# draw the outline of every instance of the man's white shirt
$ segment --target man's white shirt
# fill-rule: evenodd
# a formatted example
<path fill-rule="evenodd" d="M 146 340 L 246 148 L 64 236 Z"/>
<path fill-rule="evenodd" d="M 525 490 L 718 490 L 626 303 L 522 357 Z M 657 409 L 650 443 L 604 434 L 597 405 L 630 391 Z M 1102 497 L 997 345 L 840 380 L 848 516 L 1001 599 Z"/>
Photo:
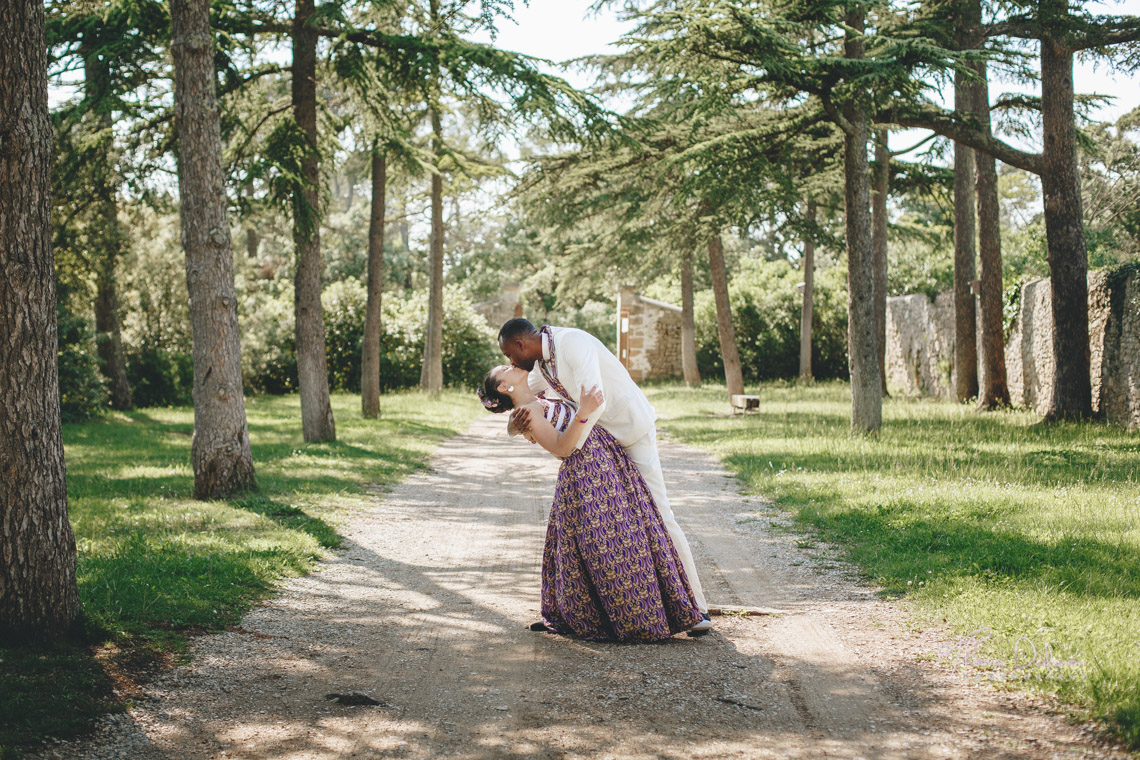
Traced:
<path fill-rule="evenodd" d="M 656 415 L 654 408 L 617 358 L 596 338 L 587 332 L 574 328 L 550 327 L 554 343 L 555 377 L 571 397 L 570 401 L 578 406 L 583 385 L 587 391 L 596 385 L 602 391 L 605 401 L 589 418 L 577 443 L 577 448 L 581 447 L 595 424 L 600 424 L 615 437 L 623 447 L 628 447 L 654 431 Z M 548 398 L 558 395 L 548 384 L 542 374 L 540 365 L 537 361 L 528 378 L 529 387 L 534 393 L 544 392 Z M 550 353 L 547 335 L 542 333 L 543 361 L 549 361 Z"/>

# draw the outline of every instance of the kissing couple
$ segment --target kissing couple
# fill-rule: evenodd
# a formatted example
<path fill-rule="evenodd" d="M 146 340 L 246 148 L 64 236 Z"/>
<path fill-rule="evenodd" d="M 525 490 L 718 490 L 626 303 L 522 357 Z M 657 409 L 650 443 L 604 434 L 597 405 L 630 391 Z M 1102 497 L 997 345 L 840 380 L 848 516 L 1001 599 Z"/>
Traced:
<path fill-rule="evenodd" d="M 539 330 L 523 318 L 506 321 L 498 335 L 500 349 L 511 363 L 490 370 L 477 392 L 485 408 L 494 413 L 511 412 L 510 429 L 562 459 L 548 523 L 542 564 L 541 621 L 531 628 L 600 641 L 652 642 L 686 631 L 692 636 L 706 635 L 712 627 L 689 545 L 669 506 L 657 447 L 654 409 L 617 358 L 597 338 L 579 329 L 545 326 Z"/>

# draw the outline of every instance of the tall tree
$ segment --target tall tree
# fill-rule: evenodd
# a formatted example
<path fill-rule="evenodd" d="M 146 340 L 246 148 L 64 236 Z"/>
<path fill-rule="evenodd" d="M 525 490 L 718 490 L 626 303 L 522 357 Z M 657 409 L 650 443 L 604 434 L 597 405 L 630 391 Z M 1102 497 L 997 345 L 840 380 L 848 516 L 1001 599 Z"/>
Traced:
<path fill-rule="evenodd" d="M 45 12 L 41 0 L 9 0 L 0 23 L 0 114 L 4 114 L 3 148 L 0 152 L 0 636 L 55 637 L 65 633 L 79 612 L 76 576 L 76 545 L 68 516 L 59 399 L 56 334 L 56 298 L 50 222 L 50 179 L 53 133 L 48 111 Z"/>
<path fill-rule="evenodd" d="M 881 426 L 882 386 L 879 369 L 874 302 L 874 278 L 870 223 L 870 183 L 867 151 L 870 123 L 866 94 L 856 93 L 845 102 L 837 122 L 844 134 L 845 206 L 849 304 L 848 345 L 852 399 L 851 426 L 854 433 L 876 432 Z M 864 35 L 866 15 L 862 6 L 853 4 L 845 8 L 844 55 L 850 61 L 862 61 L 865 57 Z"/>
<path fill-rule="evenodd" d="M 1040 47 L 1041 101 L 1043 151 L 1035 153 L 1015 149 L 978 125 L 975 114 L 963 116 L 945 112 L 928 102 L 900 102 L 879 118 L 902 126 L 927 128 L 989 154 L 1006 163 L 1041 176 L 1046 230 L 1047 260 L 1050 268 L 1054 372 L 1050 405 L 1044 417 L 1050 420 L 1087 418 L 1091 413 L 1091 390 L 1087 288 L 1088 258 L 1083 226 L 1074 108 L 1073 63 L 1075 53 L 1084 51 L 1111 58 L 1118 49 L 1140 41 L 1140 16 L 1093 15 L 1065 0 L 1020 0 L 1011 4 L 1014 14 L 981 27 L 986 37 L 1037 41 Z"/>
<path fill-rule="evenodd" d="M 321 284 L 323 265 L 320 246 L 319 213 L 320 163 L 318 143 L 316 82 L 317 42 L 315 0 L 296 0 L 292 32 L 293 57 L 292 84 L 292 109 L 303 152 L 300 162 L 301 182 L 293 188 L 295 267 L 294 292 L 296 348 L 301 406 L 303 439 L 309 442 L 334 441 L 336 437 L 329 387 L 326 350 L 326 336 L 321 303 Z"/>
<path fill-rule="evenodd" d="M 216 92 L 213 36 L 209 23 L 210 0 L 170 0 L 171 22 L 181 227 L 193 337 L 194 389 L 194 430 L 192 454 L 196 499 L 214 499 L 256 487 L 243 395 L 240 342 L 233 268 L 233 257 L 223 173 L 220 120 Z"/>
<path fill-rule="evenodd" d="M 815 246 L 814 236 L 808 234 L 804 239 L 804 251 L 802 263 L 803 275 L 803 288 L 801 308 L 799 379 L 804 382 L 813 382 L 812 361 L 812 335 L 814 292 Z M 809 200 L 806 205 L 807 209 L 806 213 L 809 224 L 814 225 L 817 211 L 815 201 Z"/>
<path fill-rule="evenodd" d="M 976 310 L 972 287 L 975 276 L 976 247 L 975 206 L 975 151 L 963 142 L 955 141 L 953 165 L 954 171 L 954 365 L 953 378 L 955 399 L 960 403 L 976 397 L 978 392 L 976 329 Z M 954 76 L 955 109 L 964 114 L 974 111 L 973 89 L 967 72 L 958 70 Z"/>
<path fill-rule="evenodd" d="M 887 206 L 890 183 L 890 170 L 889 129 L 877 128 L 874 136 L 875 156 L 872 182 L 871 237 L 873 266 L 875 323 L 879 368 L 883 396 L 888 395 L 886 383 L 885 363 L 887 290 L 888 276 L 888 217 Z"/>
<path fill-rule="evenodd" d="M 107 380 L 111 406 L 116 409 L 129 409 L 133 406 L 122 342 L 117 285 L 117 265 L 124 248 L 124 236 L 121 229 L 117 196 L 120 184 L 115 171 L 116 161 L 112 126 L 111 87 L 107 50 L 90 37 L 94 30 L 89 28 L 80 50 L 85 70 L 85 99 L 91 104 L 94 130 L 95 155 L 90 165 L 93 183 L 93 210 L 90 216 L 89 229 L 96 274 L 95 323 L 100 368 Z"/>
<path fill-rule="evenodd" d="M 378 142 L 374 142 L 371 157 L 371 175 L 372 193 L 368 239 L 367 294 L 364 334 L 362 342 L 362 416 L 369 419 L 380 418 L 380 352 L 384 259 L 384 233 L 386 206 L 387 176 L 387 158 Z"/>
<path fill-rule="evenodd" d="M 744 393 L 742 370 L 731 311 L 722 237 L 719 233 L 714 233 L 710 238 L 708 244 L 709 263 L 717 317 L 718 335 L 722 354 L 727 391 L 730 396 Z"/>
<path fill-rule="evenodd" d="M 685 383 L 690 388 L 701 387 L 701 377 L 697 362 L 694 311 L 693 259 L 691 246 L 684 246 L 681 254 L 680 271 L 682 298 L 681 352 L 682 356 L 682 370 Z"/>
<path fill-rule="evenodd" d="M 429 107 L 432 138 L 431 142 L 435 165 L 431 175 L 431 231 L 429 251 L 429 300 L 423 360 L 421 370 L 420 389 L 432 394 L 438 394 L 443 388 L 442 355 L 444 227 L 443 216 L 443 176 L 442 172 L 443 142 L 439 95 L 438 90 L 429 95 Z M 433 25 L 438 22 L 438 0 L 432 0 L 432 13 Z"/>
<path fill-rule="evenodd" d="M 1001 236 L 996 161 L 992 155 L 980 151 L 975 154 L 979 261 L 980 265 L 981 361 L 978 394 L 978 408 L 985 410 L 1006 406 L 1010 403 L 1005 360 Z M 978 80 L 975 84 L 974 106 L 982 131 L 989 133 L 991 129 L 987 63 L 982 61 L 977 64 Z"/>

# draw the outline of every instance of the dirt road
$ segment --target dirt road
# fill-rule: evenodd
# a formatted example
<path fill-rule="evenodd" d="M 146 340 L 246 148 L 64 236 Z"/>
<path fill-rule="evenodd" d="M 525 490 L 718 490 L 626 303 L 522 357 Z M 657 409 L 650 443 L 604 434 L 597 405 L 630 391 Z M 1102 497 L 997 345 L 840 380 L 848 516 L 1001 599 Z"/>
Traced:
<path fill-rule="evenodd" d="M 505 438 L 504 419 L 488 415 L 438 451 L 429 470 L 368 501 L 345 528 L 346 549 L 311 576 L 287 582 L 280 595 L 251 613 L 238 630 L 197 640 L 192 662 L 146 687 L 147 695 L 127 714 L 108 721 L 93 739 L 55 746 L 40 756 L 66 758 L 471 758 L 983 758 L 1124 757 L 1027 697 L 993 690 L 982 678 L 954 667 L 952 647 L 938 631 L 909 632 L 903 608 L 880 600 L 846 576 L 842 567 L 809 558 L 763 503 L 740 496 L 733 481 L 704 453 L 663 441 L 662 455 L 674 508 L 693 545 L 711 603 L 774 609 L 770 616 L 718 616 L 712 636 L 639 646 L 584 643 L 526 630 L 538 616 L 539 566 L 546 513 L 558 463 L 535 447 Z M 368 694 L 380 705 L 347 707 L 325 700 L 326 693 Z"/>

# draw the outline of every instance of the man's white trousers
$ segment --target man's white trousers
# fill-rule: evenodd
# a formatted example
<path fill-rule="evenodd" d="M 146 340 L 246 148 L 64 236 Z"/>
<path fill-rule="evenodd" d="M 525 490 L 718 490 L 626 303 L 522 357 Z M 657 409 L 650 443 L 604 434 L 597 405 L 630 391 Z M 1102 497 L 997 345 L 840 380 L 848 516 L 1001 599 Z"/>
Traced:
<path fill-rule="evenodd" d="M 630 459 L 642 474 L 680 559 L 695 597 L 698 607 L 702 613 L 707 613 L 708 607 L 688 542 L 674 515 L 667 497 L 663 473 L 656 441 L 656 431 L 654 427 L 647 435 L 625 448 Z"/>

